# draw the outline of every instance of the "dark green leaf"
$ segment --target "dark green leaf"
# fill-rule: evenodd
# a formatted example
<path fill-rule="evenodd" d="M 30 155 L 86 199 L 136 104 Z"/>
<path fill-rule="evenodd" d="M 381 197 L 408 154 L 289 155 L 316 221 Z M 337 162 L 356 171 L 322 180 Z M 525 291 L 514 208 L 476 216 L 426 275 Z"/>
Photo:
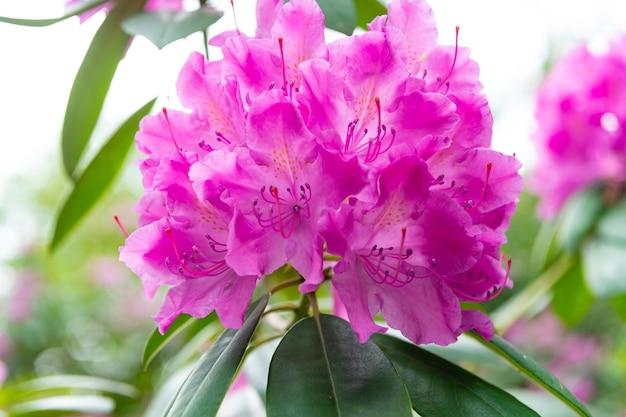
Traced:
<path fill-rule="evenodd" d="M 66 19 L 80 14 L 109 1 L 110 0 L 85 0 L 85 1 L 74 4 L 66 9 L 65 13 L 61 16 L 56 18 L 42 19 L 26 19 L 6 17 L 0 16 L 0 22 L 1 22 L 24 26 L 39 27 L 48 26 Z"/>
<path fill-rule="evenodd" d="M 622 294 L 626 294 L 626 245 L 597 239 L 593 239 L 585 243 L 582 249 L 582 257 L 584 274 L 588 286 L 592 293 L 598 297 L 613 297 Z"/>
<path fill-rule="evenodd" d="M 55 249 L 61 241 L 78 222 L 83 218 L 111 184 L 123 164 L 131 146 L 141 118 L 151 110 L 155 100 L 151 100 L 131 116 L 111 137 L 91 162 L 77 181 L 71 193 L 65 202 L 57 218 L 54 234 L 51 244 L 51 250 Z"/>
<path fill-rule="evenodd" d="M 575 264 L 553 287 L 552 309 L 561 320 L 570 326 L 574 326 L 582 320 L 594 301 L 594 296 L 589 292 L 583 276 L 582 264 L 578 258 Z"/>
<path fill-rule="evenodd" d="M 597 187 L 591 187 L 571 197 L 562 209 L 558 219 L 559 224 L 557 234 L 557 242 L 561 248 L 570 252 L 577 252 L 582 239 L 590 232 L 600 216 L 604 207 L 601 194 L 601 189 Z"/>
<path fill-rule="evenodd" d="M 348 35 L 352 34 L 357 24 L 357 11 L 353 0 L 316 0 L 325 15 L 325 26 L 329 28 Z"/>
<path fill-rule="evenodd" d="M 354 0 L 355 5 L 357 14 L 357 26 L 363 29 L 367 29 L 366 25 L 372 21 L 376 16 L 383 15 L 387 14 L 387 10 L 385 6 L 376 0 Z"/>
<path fill-rule="evenodd" d="M 163 48 L 165 45 L 192 34 L 204 30 L 220 19 L 223 13 L 208 7 L 203 7 L 193 11 L 169 11 L 163 10 L 150 12 L 144 11 L 129 17 L 122 22 L 122 28 L 128 33 L 132 35 L 142 35 L 148 39 L 159 48 Z"/>
<path fill-rule="evenodd" d="M 163 415 L 169 417 L 202 417 L 215 416 L 224 397 L 237 372 L 249 342 L 256 328 L 269 299 L 269 295 L 265 295 L 253 303 L 248 310 L 247 316 L 241 329 L 226 329 L 209 351 L 205 353 L 187 378 Z"/>
<path fill-rule="evenodd" d="M 381 349 L 392 363 L 403 379 L 411 397 L 413 409 L 423 417 L 478 416 L 486 417 L 525 416 L 537 416 L 539 415 L 508 393 L 454 364 L 417 346 L 394 337 L 380 334 L 373 334 L 372 339 Z"/>
<path fill-rule="evenodd" d="M 512 365 L 521 373 L 530 380 L 536 383 L 551 393 L 566 404 L 580 416 L 591 417 L 591 415 L 587 409 L 558 379 L 538 363 L 529 357 L 517 348 L 498 336 L 494 336 L 491 341 L 487 341 L 476 332 L 472 331 L 467 333 L 504 359 Z"/>
<path fill-rule="evenodd" d="M 384 417 L 411 416 L 411 404 L 405 386 L 389 361 L 377 346 L 371 341 L 360 344 L 348 322 L 334 316 L 321 315 L 319 322 L 310 317 L 300 321 L 286 333 L 273 356 L 268 377 L 267 398 L 267 417 L 331 417 L 335 416 Z"/>
<path fill-rule="evenodd" d="M 145 0 L 128 0 L 115 2 L 115 6 L 108 14 L 105 20 L 96 33 L 92 41 L 74 80 L 66 109 L 62 133 L 62 151 L 64 168 L 70 178 L 74 178 L 76 168 L 90 138 L 100 114 L 104 100 L 118 65 L 129 45 L 130 36 L 121 29 L 120 24 L 127 17 L 143 8 Z"/>
<path fill-rule="evenodd" d="M 199 321 L 205 321 L 204 325 L 207 325 L 215 321 L 217 317 L 215 313 L 213 312 L 206 317 L 200 320 L 189 315 L 183 314 L 179 315 L 171 324 L 168 328 L 165 334 L 161 335 L 157 327 L 152 333 L 146 343 L 143 353 L 143 369 L 145 371 L 156 356 L 167 344 L 190 325 Z"/>

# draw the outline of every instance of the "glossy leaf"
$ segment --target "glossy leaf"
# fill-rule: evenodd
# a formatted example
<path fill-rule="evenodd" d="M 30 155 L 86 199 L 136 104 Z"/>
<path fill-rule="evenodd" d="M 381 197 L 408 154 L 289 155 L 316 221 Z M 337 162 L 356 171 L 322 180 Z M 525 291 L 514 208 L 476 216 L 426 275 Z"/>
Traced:
<path fill-rule="evenodd" d="M 179 315 L 171 324 L 168 328 L 165 334 L 161 334 L 156 327 L 146 342 L 143 353 L 143 369 L 145 371 L 153 360 L 163 348 L 184 330 L 193 324 L 202 321 L 204 326 L 209 324 L 215 321 L 217 317 L 214 311 L 206 317 L 202 319 L 198 319 L 192 316 L 185 314 Z"/>
<path fill-rule="evenodd" d="M 548 391 L 557 398 L 562 401 L 579 415 L 586 417 L 591 417 L 591 415 L 584 405 L 552 374 L 541 365 L 499 336 L 494 336 L 491 341 L 487 341 L 475 331 L 466 333 L 474 338 L 498 355 L 507 361 L 526 377 Z"/>
<path fill-rule="evenodd" d="M 62 150 L 64 169 L 70 178 L 75 178 L 75 170 L 90 138 L 100 114 L 105 98 L 118 65 L 129 45 L 130 36 L 123 31 L 120 26 L 122 21 L 127 17 L 137 12 L 143 8 L 145 0 L 127 0 L 114 3 L 115 7 L 108 13 L 106 18 L 96 33 L 91 43 L 74 80 L 66 109 L 62 132 Z"/>
<path fill-rule="evenodd" d="M 622 244 L 598 239 L 593 239 L 586 243 L 582 249 L 583 269 L 587 285 L 593 294 L 598 297 L 613 297 L 622 294 L 626 294 L 626 281 L 625 277 L 626 265 L 626 244 Z"/>
<path fill-rule="evenodd" d="M 215 416 L 224 397 L 237 372 L 249 342 L 256 328 L 269 299 L 269 295 L 265 295 L 253 303 L 249 309 L 241 329 L 226 329 L 207 353 L 203 355 L 170 404 L 164 415 L 168 417 L 202 417 Z"/>
<path fill-rule="evenodd" d="M 71 17 L 81 14 L 99 5 L 106 3 L 111 0 L 86 0 L 68 7 L 63 15 L 55 18 L 41 19 L 29 19 L 15 18 L 0 16 L 0 22 L 8 23 L 23 26 L 39 27 L 48 26 L 64 20 Z"/>
<path fill-rule="evenodd" d="M 357 11 L 353 0 L 317 0 L 317 2 L 324 13 L 325 19 L 324 23 L 327 28 L 332 29 L 350 36 L 357 25 Z"/>
<path fill-rule="evenodd" d="M 557 234 L 557 242 L 561 248 L 570 252 L 577 252 L 582 239 L 590 232 L 600 216 L 604 207 L 601 195 L 601 190 L 596 187 L 591 187 L 571 197 L 562 209 L 558 219 L 559 223 Z"/>
<path fill-rule="evenodd" d="M 575 264 L 554 286 L 552 291 L 553 295 L 551 305 L 553 310 L 558 317 L 569 326 L 574 326 L 582 320 L 593 303 L 594 298 L 587 287 L 583 274 L 582 264 L 578 258 Z"/>
<path fill-rule="evenodd" d="M 122 22 L 122 28 L 128 33 L 132 35 L 141 35 L 148 39 L 159 48 L 162 48 L 168 44 L 196 32 L 203 31 L 222 17 L 223 13 L 209 7 L 203 7 L 193 11 L 171 11 L 163 10 L 150 12 L 146 11 L 135 14 Z"/>
<path fill-rule="evenodd" d="M 88 212 L 91 208 L 104 193 L 111 184 L 119 171 L 134 141 L 134 136 L 138 128 L 140 120 L 151 110 L 155 100 L 151 100 L 134 113 L 111 137 L 94 158 L 75 184 L 73 190 L 66 200 L 57 217 L 54 235 L 51 242 L 51 250 L 55 249 L 62 240 Z"/>
<path fill-rule="evenodd" d="M 412 401 L 413 409 L 423 417 L 441 417 L 473 415 L 485 417 L 525 416 L 535 417 L 539 415 L 508 393 L 458 366 L 417 346 L 394 337 L 380 334 L 373 334 L 372 339 L 390 360 L 404 381 Z"/>
<path fill-rule="evenodd" d="M 367 29 L 367 24 L 371 22 L 376 16 L 383 15 L 387 14 L 387 8 L 377 0 L 354 0 L 355 5 L 357 14 L 357 26 L 363 29 Z"/>
<path fill-rule="evenodd" d="M 335 316 L 321 315 L 318 322 L 312 317 L 303 319 L 287 332 L 275 352 L 270 365 L 266 400 L 268 417 L 335 417 L 339 416 L 380 417 L 391 417 L 412 416 L 411 403 L 405 386 L 390 362 L 376 345 L 371 341 L 361 344 L 348 323 Z"/>

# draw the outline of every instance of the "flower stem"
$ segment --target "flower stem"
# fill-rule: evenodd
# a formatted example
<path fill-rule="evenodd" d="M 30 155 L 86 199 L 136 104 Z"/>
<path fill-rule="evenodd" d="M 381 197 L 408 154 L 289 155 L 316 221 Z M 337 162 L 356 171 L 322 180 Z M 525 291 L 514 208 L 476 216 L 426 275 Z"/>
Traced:
<path fill-rule="evenodd" d="M 298 312 L 300 308 L 300 306 L 294 304 L 286 303 L 284 304 L 280 304 L 273 306 L 265 311 L 262 315 L 265 315 L 276 312 L 287 311 Z"/>
<path fill-rule="evenodd" d="M 564 254 L 553 263 L 538 277 L 522 291 L 513 297 L 493 312 L 491 317 L 497 332 L 501 334 L 507 331 L 513 324 L 516 321 L 531 309 L 541 297 L 545 295 L 549 289 L 553 287 L 570 269 L 574 264 L 574 258 L 568 254 Z"/>
<path fill-rule="evenodd" d="M 301 277 L 297 277 L 299 278 L 295 278 L 284 281 L 276 285 L 269 290 L 269 294 L 273 294 L 285 288 L 291 287 L 292 286 L 297 285 L 303 282 L 303 278 Z"/>

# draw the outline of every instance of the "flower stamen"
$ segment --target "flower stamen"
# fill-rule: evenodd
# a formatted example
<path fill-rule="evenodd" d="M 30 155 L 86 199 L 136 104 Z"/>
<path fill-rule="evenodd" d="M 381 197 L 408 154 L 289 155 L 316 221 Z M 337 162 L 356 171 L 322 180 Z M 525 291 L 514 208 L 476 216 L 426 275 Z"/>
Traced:
<path fill-rule="evenodd" d="M 440 84 L 439 83 L 439 88 L 441 88 L 445 83 L 447 87 L 445 94 L 448 91 L 449 87 L 449 79 L 452 74 L 454 70 L 458 54 L 458 42 L 460 26 L 456 26 L 455 43 L 455 48 L 452 65 L 448 73 L 443 79 L 439 80 Z"/>
<path fill-rule="evenodd" d="M 170 121 L 166 107 L 162 107 L 162 112 L 165 118 L 167 123 L 170 136 L 170 138 L 172 141 L 174 145 L 177 150 L 182 152 L 183 148 L 179 146 L 174 136 Z"/>
<path fill-rule="evenodd" d="M 175 257 L 179 264 L 178 274 L 185 276 L 185 273 L 191 275 L 186 278 L 196 278 L 210 276 L 216 276 L 226 272 L 229 268 L 225 263 L 224 259 L 216 260 L 211 259 L 201 252 L 197 246 L 192 246 L 192 252 L 191 256 L 184 252 L 181 254 L 174 238 L 171 228 L 167 226 L 165 233 L 171 242 Z M 209 237 L 212 241 L 211 247 L 217 252 L 225 252 L 225 250 L 215 250 L 216 244 L 220 245 Z M 169 256 L 165 261 L 167 266 L 171 268 Z M 188 262 L 199 270 L 194 270 L 187 266 Z M 208 262 L 210 265 L 207 269 L 205 267 Z"/>

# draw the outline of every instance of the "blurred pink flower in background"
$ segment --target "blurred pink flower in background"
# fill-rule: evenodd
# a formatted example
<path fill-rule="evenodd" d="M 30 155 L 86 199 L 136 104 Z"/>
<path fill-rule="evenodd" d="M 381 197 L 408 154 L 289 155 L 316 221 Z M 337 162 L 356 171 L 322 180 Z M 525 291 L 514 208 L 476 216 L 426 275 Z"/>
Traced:
<path fill-rule="evenodd" d="M 557 62 L 547 75 L 538 91 L 536 107 L 537 128 L 533 140 L 537 153 L 537 164 L 531 180 L 531 187 L 540 197 L 539 213 L 545 217 L 554 217 L 570 196 L 595 183 L 602 182 L 617 186 L 626 179 L 626 79 L 626 36 L 611 42 L 604 51 L 591 50 L 587 45 L 582 45 Z"/>
<path fill-rule="evenodd" d="M 600 365 L 604 357 L 604 350 L 599 339 L 595 336 L 576 333 L 567 330 L 555 315 L 549 311 L 545 311 L 538 316 L 530 320 L 520 320 L 504 335 L 506 339 L 539 360 L 547 369 L 560 379 L 577 398 L 585 403 L 591 400 L 595 392 L 596 384 L 593 374 L 596 367 Z"/>
<path fill-rule="evenodd" d="M 7 299 L 6 304 L 7 313 L 9 318 L 12 322 L 19 322 L 25 320 L 33 314 L 35 304 L 38 297 L 42 290 L 41 276 L 33 271 L 25 270 L 21 270 L 18 275 L 15 282 L 10 295 Z"/>

